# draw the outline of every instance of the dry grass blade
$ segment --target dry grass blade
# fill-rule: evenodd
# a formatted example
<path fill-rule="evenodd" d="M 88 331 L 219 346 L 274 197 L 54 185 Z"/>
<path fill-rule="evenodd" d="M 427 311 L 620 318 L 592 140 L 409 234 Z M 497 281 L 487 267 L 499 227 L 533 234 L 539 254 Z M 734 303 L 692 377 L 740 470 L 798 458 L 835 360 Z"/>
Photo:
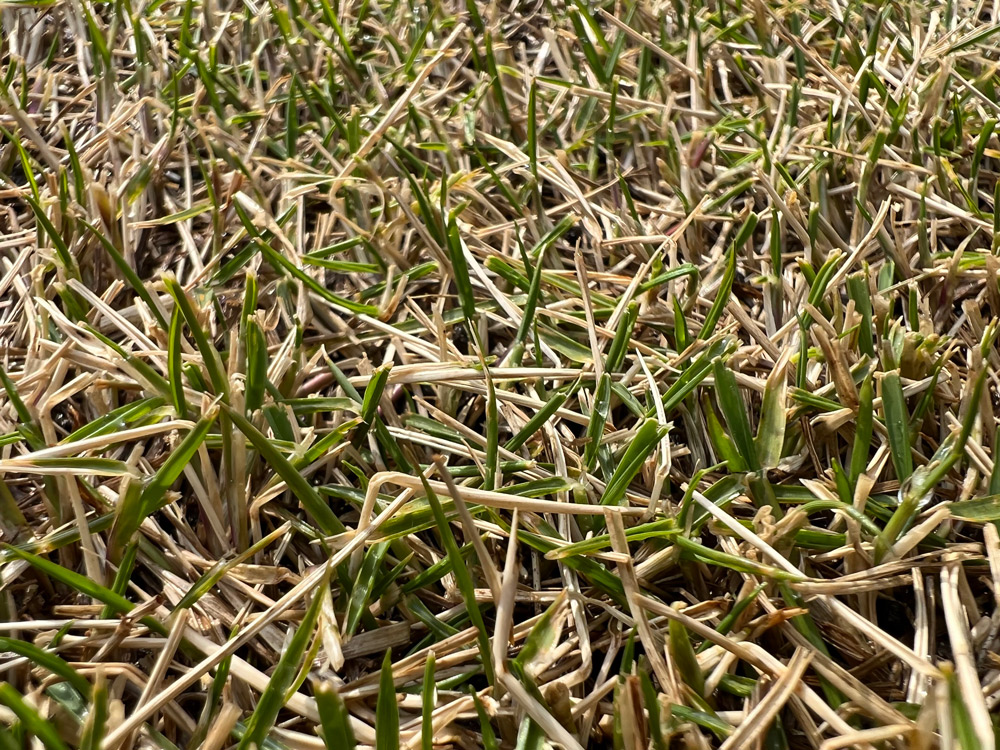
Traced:
<path fill-rule="evenodd" d="M 797 649 L 788 664 L 787 669 L 770 688 L 764 699 L 759 702 L 721 746 L 721 750 L 729 750 L 748 746 L 748 743 L 761 740 L 774 718 L 797 689 L 797 684 L 803 677 L 809 666 L 810 657 L 804 650 Z"/>
<path fill-rule="evenodd" d="M 1000 402 L 1000 110 L 995 103 L 1000 17 L 991 3 L 693 0 L 687 4 L 403 2 L 385 0 L 0 2 L 0 631 L 0 750 L 25 740 L 66 750 L 376 747 L 603 748 L 992 747 L 1000 698 L 1000 440 L 994 405 Z"/>

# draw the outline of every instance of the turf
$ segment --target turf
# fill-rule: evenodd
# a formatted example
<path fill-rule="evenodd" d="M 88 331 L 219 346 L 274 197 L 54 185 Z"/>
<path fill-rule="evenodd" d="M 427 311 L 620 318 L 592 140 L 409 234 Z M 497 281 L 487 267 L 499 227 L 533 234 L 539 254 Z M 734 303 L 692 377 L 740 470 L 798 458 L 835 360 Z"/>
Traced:
<path fill-rule="evenodd" d="M 1000 697 L 1000 437 L 996 426 L 1000 250 L 997 7 L 981 0 L 798 3 L 787 0 L 485 3 L 322 0 L 0 0 L 0 750 L 419 748 L 769 748 L 994 748 Z"/>

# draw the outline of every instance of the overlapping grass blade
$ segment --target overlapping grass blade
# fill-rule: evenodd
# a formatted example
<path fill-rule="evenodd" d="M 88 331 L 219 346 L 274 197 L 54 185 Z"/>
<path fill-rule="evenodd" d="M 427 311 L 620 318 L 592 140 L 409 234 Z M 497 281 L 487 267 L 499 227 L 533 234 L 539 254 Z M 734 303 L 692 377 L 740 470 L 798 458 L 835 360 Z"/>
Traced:
<path fill-rule="evenodd" d="M 285 648 L 255 709 L 247 722 L 246 730 L 239 744 L 239 750 L 250 750 L 263 746 L 265 740 L 273 727 L 279 712 L 288 699 L 288 693 L 299 673 L 310 642 L 316 637 L 315 627 L 319 614 L 322 594 L 317 592 L 293 635 Z M 320 587 L 328 585 L 328 575 L 319 583 Z"/>

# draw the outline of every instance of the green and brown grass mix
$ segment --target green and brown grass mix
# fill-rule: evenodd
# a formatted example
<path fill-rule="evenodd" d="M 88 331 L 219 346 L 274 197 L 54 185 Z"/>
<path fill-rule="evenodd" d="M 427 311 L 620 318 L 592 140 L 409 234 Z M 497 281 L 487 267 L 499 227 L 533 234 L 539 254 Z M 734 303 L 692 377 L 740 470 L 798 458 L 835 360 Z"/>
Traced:
<path fill-rule="evenodd" d="M 1000 696 L 1000 441 L 995 414 L 1000 392 L 999 7 L 970 0 L 711 0 L 646 2 L 387 0 L 0 0 L 0 739 L 0 750 L 419 748 L 775 748 L 994 748 Z"/>

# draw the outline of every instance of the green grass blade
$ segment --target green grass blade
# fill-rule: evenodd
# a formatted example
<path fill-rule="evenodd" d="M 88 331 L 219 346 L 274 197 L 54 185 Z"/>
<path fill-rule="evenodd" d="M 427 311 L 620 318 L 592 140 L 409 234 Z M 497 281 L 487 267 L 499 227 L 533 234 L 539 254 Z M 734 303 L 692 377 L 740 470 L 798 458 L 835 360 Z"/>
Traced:
<path fill-rule="evenodd" d="M 376 750 L 399 750 L 400 746 L 399 725 L 399 714 L 392 668 L 392 655 L 391 649 L 386 651 L 381 670 L 379 682 L 379 689 L 376 708 Z"/>
<path fill-rule="evenodd" d="M 991 494 L 985 497 L 952 502 L 948 507 L 951 517 L 975 523 L 993 522 L 1000 520 L 1000 494 Z"/>
<path fill-rule="evenodd" d="M 970 712 L 967 705 L 967 700 L 964 696 L 953 666 L 949 664 L 944 667 L 948 689 L 948 708 L 950 712 L 957 746 L 958 750 L 983 750 L 983 744 L 980 740 Z"/>
<path fill-rule="evenodd" d="M 281 253 L 273 249 L 268 243 L 264 241 L 253 226 L 253 220 L 238 201 L 234 201 L 233 205 L 249 233 L 257 239 L 256 247 L 271 266 L 277 271 L 286 273 L 301 282 L 309 291 L 335 306 L 353 314 L 378 315 L 378 309 L 374 306 L 361 304 L 332 293 Z"/>
<path fill-rule="evenodd" d="M 69 277 L 78 279 L 80 275 L 79 269 L 75 259 L 61 233 L 51 221 L 40 204 L 31 195 L 23 195 L 24 200 L 27 201 L 33 212 L 36 220 L 41 231 L 44 235 L 48 236 L 65 271 Z"/>
<path fill-rule="evenodd" d="M 182 317 L 179 307 L 175 307 L 171 317 L 168 338 L 168 366 L 169 384 L 173 399 L 175 411 L 178 417 L 183 418 L 187 415 L 187 406 L 184 388 L 184 381 L 182 365 Z"/>
<path fill-rule="evenodd" d="M 191 461 L 206 438 L 217 417 L 217 410 L 212 409 L 194 425 L 192 429 L 170 454 L 166 460 L 143 489 L 140 501 L 140 506 L 143 514 L 152 513 L 159 505 L 166 492 L 180 476 L 185 468 Z"/>
<path fill-rule="evenodd" d="M 699 339 L 708 339 L 715 331 L 716 326 L 730 300 L 736 273 L 737 255 L 740 249 L 752 235 L 758 222 L 758 218 L 756 214 L 751 213 L 737 234 L 727 253 L 726 266 L 720 286 L 716 293 L 712 304 L 698 335 Z"/>
<path fill-rule="evenodd" d="M 54 724 L 43 718 L 34 707 L 28 704 L 12 685 L 3 681 L 0 685 L 0 704 L 5 705 L 21 721 L 29 736 L 38 739 L 47 750 L 69 750 L 69 746 L 62 740 Z"/>
<path fill-rule="evenodd" d="M 629 342 L 637 320 L 639 307 L 637 303 L 633 301 L 628 304 L 623 318 L 615 332 L 615 336 L 609 349 L 605 362 L 605 372 L 617 373 L 622 366 L 628 347 Z"/>
<path fill-rule="evenodd" d="M 497 488 L 499 468 L 499 413 L 497 403 L 496 390 L 493 379 L 490 375 L 488 369 L 484 369 L 485 379 L 487 389 L 486 400 L 486 451 L 484 473 L 484 489 L 492 491 Z"/>
<path fill-rule="evenodd" d="M 84 220 L 80 219 L 79 224 L 85 228 L 97 239 L 108 254 L 135 294 L 144 302 L 163 330 L 167 330 L 169 325 L 160 308 L 156 303 L 146 286 L 128 263 L 124 256 L 112 242 L 97 228 Z"/>
<path fill-rule="evenodd" d="M 421 750 L 433 750 L 434 738 L 433 712 L 437 704 L 437 689 L 435 681 L 435 654 L 431 651 L 425 664 L 422 688 L 422 713 L 421 736 Z"/>
<path fill-rule="evenodd" d="M 562 545 L 545 554 L 546 559 L 555 560 L 561 560 L 578 555 L 589 555 L 610 548 L 610 536 L 606 534 L 598 534 L 581 541 Z M 630 543 L 642 541 L 649 539 L 669 539 L 681 532 L 672 518 L 631 527 L 626 530 L 626 538 Z"/>
<path fill-rule="evenodd" d="M 194 338 L 197 347 L 202 357 L 202 361 L 208 373 L 215 393 L 228 401 L 229 395 L 229 380 L 222 362 L 219 352 L 209 339 L 186 293 L 176 280 L 170 275 L 166 275 L 163 280 L 164 285 L 173 298 Z"/>
<path fill-rule="evenodd" d="M 1000 494 L 1000 425 L 994 431 L 993 448 L 991 456 L 993 460 L 993 469 L 989 478 L 988 491 L 990 495 L 995 495 Z"/>
<path fill-rule="evenodd" d="M 18 431 L 24 436 L 30 447 L 34 450 L 40 450 L 46 446 L 41 436 L 38 426 L 20 395 L 15 385 L 4 368 L 0 365 L 0 379 L 18 418 Z"/>
<path fill-rule="evenodd" d="M 745 405 L 732 370 L 720 359 L 715 359 L 714 366 L 715 391 L 733 443 L 751 471 L 760 471 L 761 464 L 754 441 L 751 435 L 750 425 Z"/>
<path fill-rule="evenodd" d="M 534 667 L 539 667 L 549 659 L 552 651 L 558 643 L 561 633 L 560 615 L 565 601 L 565 593 L 561 593 L 551 605 L 545 611 L 532 628 L 524 642 L 518 655 L 513 661 L 512 670 L 520 674 L 534 675 Z"/>
<path fill-rule="evenodd" d="M 114 521 L 108 539 L 107 554 L 110 561 L 117 564 L 121 561 L 126 548 L 146 516 L 142 502 L 142 484 L 137 481 L 132 481 L 119 496 L 119 500 L 114 511 Z"/>
<path fill-rule="evenodd" d="M 668 413 L 679 406 L 696 389 L 712 370 L 714 359 L 723 355 L 731 348 L 728 341 L 718 341 L 691 363 L 684 366 L 681 376 L 664 392 L 662 397 L 664 410 Z M 656 415 L 655 409 L 648 410 L 648 416 Z"/>
<path fill-rule="evenodd" d="M 102 476 L 120 476 L 133 475 L 133 468 L 124 462 L 116 459 L 98 458 L 72 456 L 66 457 L 33 457 L 29 456 L 23 458 L 18 468 L 23 472 L 41 474 L 60 474 L 81 475 L 92 474 Z"/>
<path fill-rule="evenodd" d="M 270 440 L 243 416 L 224 403 L 223 408 L 233 422 L 265 460 L 267 464 L 284 481 L 306 510 L 319 525 L 324 533 L 330 535 L 345 532 L 345 526 L 322 498 L 314 486 L 309 483 L 289 460 L 272 444 Z"/>
<path fill-rule="evenodd" d="M 702 395 L 702 411 L 705 418 L 708 437 L 719 459 L 724 461 L 729 471 L 736 473 L 747 471 L 747 462 L 737 449 L 718 416 L 715 408 L 710 401 L 706 393 Z"/>
<path fill-rule="evenodd" d="M 978 190 L 979 175 L 979 171 L 986 148 L 993 133 L 997 125 L 997 120 L 990 118 L 985 121 L 979 135 L 969 168 L 968 192 L 971 196 L 975 196 Z"/>
<path fill-rule="evenodd" d="M 267 686 L 261 695 L 254 711 L 247 722 L 246 729 L 238 747 L 239 750 L 253 750 L 264 746 L 264 742 L 274 726 L 279 713 L 287 701 L 289 691 L 298 676 L 310 643 L 316 636 L 316 624 L 319 616 L 322 599 L 321 588 L 329 585 L 329 567 L 326 573 L 294 634 L 288 643 L 271 675 Z"/>
<path fill-rule="evenodd" d="M 913 472 L 912 450 L 908 426 L 909 420 L 898 369 L 885 374 L 882 380 L 882 400 L 885 423 L 888 434 L 890 451 L 897 477 L 901 482 L 907 480 Z"/>
<path fill-rule="evenodd" d="M 377 411 L 392 368 L 392 363 L 387 363 L 377 368 L 372 375 L 365 390 L 362 402 L 361 417 L 366 426 L 373 426 L 377 418 Z M 355 445 L 359 445 L 367 430 L 356 432 L 354 439 Z"/>
<path fill-rule="evenodd" d="M 787 392 L 787 360 L 783 360 L 773 369 L 766 382 L 757 434 L 755 438 L 755 449 L 762 468 L 769 469 L 776 468 L 782 456 L 787 420 L 786 414 Z"/>
<path fill-rule="evenodd" d="M 648 714 L 650 734 L 653 750 L 667 750 L 667 745 L 663 731 L 659 701 L 651 679 L 647 670 L 640 670 L 639 674 L 640 686 L 644 705 Z"/>
<path fill-rule="evenodd" d="M 674 539 L 675 543 L 687 553 L 691 554 L 694 558 L 735 571 L 740 573 L 765 576 L 779 581 L 796 580 L 801 580 L 803 576 L 727 553 L 710 548 L 682 535 L 677 535 Z"/>
<path fill-rule="evenodd" d="M 220 560 L 203 574 L 188 590 L 175 606 L 174 610 L 190 609 L 226 575 L 234 568 L 257 554 L 287 533 L 287 525 L 280 527 L 261 539 L 233 558 Z"/>
<path fill-rule="evenodd" d="M 859 478 L 864 472 L 867 467 L 873 432 L 874 417 L 873 398 L 873 375 L 869 374 L 862 383 L 859 393 L 858 417 L 855 423 L 855 438 L 851 455 L 850 472 L 849 481 L 852 488 L 856 486 Z"/>
<path fill-rule="evenodd" d="M 440 502 L 433 490 L 424 478 L 422 478 L 423 488 L 448 557 L 452 562 L 452 572 L 456 579 L 470 618 L 478 633 L 478 642 L 483 666 L 488 682 L 492 685 L 495 679 L 495 674 L 491 659 L 490 636 L 475 598 L 475 588 L 469 569 L 463 561 L 460 551 Z"/>
<path fill-rule="evenodd" d="M 376 576 L 389 547 L 389 543 L 380 543 L 374 545 L 367 551 L 350 596 L 344 628 L 344 634 L 348 637 L 352 636 L 361 620 L 362 616 L 367 610 L 370 595 L 375 584 Z"/>
<path fill-rule="evenodd" d="M 568 392 L 554 394 L 545 403 L 515 436 L 508 441 L 504 446 L 507 451 L 516 451 L 546 423 L 576 390 L 580 384 L 578 380 Z"/>
<path fill-rule="evenodd" d="M 18 558 L 26 561 L 42 573 L 60 582 L 84 596 L 99 601 L 112 608 L 116 613 L 123 614 L 127 613 L 133 609 L 134 605 L 122 596 L 92 580 L 88 577 L 72 571 L 35 554 L 11 546 L 6 544 L 5 549 L 10 557 Z"/>
<path fill-rule="evenodd" d="M 765 584 L 759 584 L 750 594 L 736 602 L 727 614 L 721 619 L 716 627 L 716 631 L 724 635 L 728 634 L 732 629 L 744 611 L 755 601 L 757 597 L 765 588 Z M 712 645 L 710 641 L 706 640 L 702 644 L 696 651 L 700 653 L 708 648 Z"/>
<path fill-rule="evenodd" d="M 172 391 L 169 383 L 161 374 L 157 372 L 143 360 L 127 351 L 112 340 L 92 328 L 86 327 L 89 333 L 106 345 L 125 360 L 148 385 L 165 398 L 172 399 Z"/>
<path fill-rule="evenodd" d="M 668 429 L 659 425 L 656 420 L 648 419 L 637 430 L 635 436 L 626 449 L 605 489 L 600 501 L 602 505 L 621 505 L 629 485 L 641 469 L 643 463 L 659 442 Z"/>
<path fill-rule="evenodd" d="M 518 367 L 522 364 L 524 347 L 532 327 L 536 321 L 535 314 L 540 295 L 543 273 L 545 250 L 553 244 L 574 224 L 575 220 L 573 216 L 566 216 L 541 240 L 536 248 L 532 251 L 535 261 L 527 291 L 527 297 L 522 311 L 522 315 L 512 347 L 510 357 L 511 367 Z M 528 267 L 528 259 L 524 260 L 526 267 Z"/>
<path fill-rule="evenodd" d="M 332 683 L 324 680 L 315 688 L 315 696 L 320 717 L 320 723 L 322 738 L 327 750 L 354 750 L 357 745 L 346 706 L 342 698 Z"/>
<path fill-rule="evenodd" d="M 452 266 L 451 270 L 458 293 L 461 308 L 465 319 L 471 323 L 476 316 L 474 294 L 469 273 L 469 269 L 457 223 L 453 219 L 448 223 L 447 240 L 447 247 Z"/>
<path fill-rule="evenodd" d="M 252 415 L 263 405 L 265 393 L 268 385 L 267 378 L 268 359 L 266 339 L 257 321 L 250 319 L 246 325 L 246 346 L 247 358 L 245 404 L 247 414 Z"/>
<path fill-rule="evenodd" d="M 670 619 L 668 626 L 670 651 L 679 674 L 684 681 L 694 692 L 698 696 L 703 696 L 705 689 L 704 675 L 698 663 L 696 654 L 688 632 L 684 625 L 676 620 Z"/>
<path fill-rule="evenodd" d="M 611 403 L 611 378 L 609 373 L 605 372 L 600 379 L 593 397 L 593 402 L 586 434 L 587 441 L 584 452 L 583 463 L 587 471 L 592 471 L 597 458 L 598 452 L 607 422 Z"/>
<path fill-rule="evenodd" d="M 104 738 L 106 733 L 109 714 L 108 703 L 108 691 L 105 679 L 99 677 L 93 689 L 93 693 L 87 717 L 84 724 L 80 741 L 79 750 L 100 750 L 104 745 Z"/>
<path fill-rule="evenodd" d="M 91 696 L 92 690 L 90 683 L 69 664 L 55 653 L 40 648 L 34 644 L 6 637 L 0 637 L 0 650 L 17 654 L 27 659 L 42 668 L 63 679 L 85 698 L 89 700 Z"/>
<path fill-rule="evenodd" d="M 499 744 L 489 718 L 483 705 L 478 695 L 474 691 L 472 692 L 480 727 L 483 750 L 499 750 Z"/>

